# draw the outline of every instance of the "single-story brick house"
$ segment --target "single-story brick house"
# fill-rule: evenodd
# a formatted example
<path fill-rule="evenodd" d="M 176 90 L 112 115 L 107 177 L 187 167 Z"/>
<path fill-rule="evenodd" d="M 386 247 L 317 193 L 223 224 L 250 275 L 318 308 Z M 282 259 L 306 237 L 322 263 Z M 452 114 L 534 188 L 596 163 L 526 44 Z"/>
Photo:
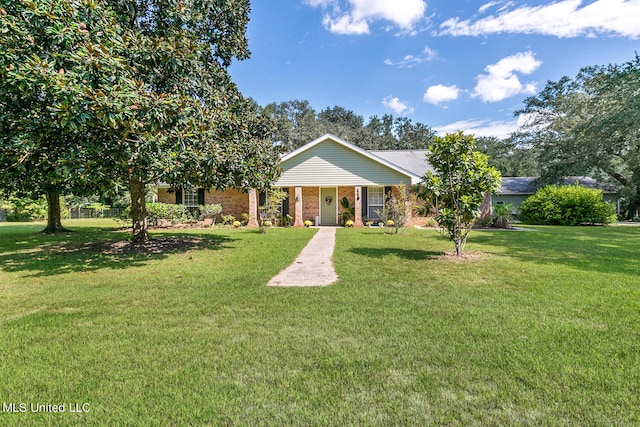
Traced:
<path fill-rule="evenodd" d="M 318 225 L 338 225 L 342 208 L 340 202 L 345 196 L 355 211 L 354 226 L 362 226 L 366 219 L 375 220 L 379 219 L 378 211 L 382 210 L 385 197 L 396 185 L 404 184 L 408 187 L 419 182 L 430 167 L 426 160 L 426 150 L 364 150 L 329 133 L 281 157 L 282 174 L 272 187 L 283 189 L 289 195 L 282 204 L 282 216 L 291 215 L 294 226 L 302 227 L 307 219 Z M 248 226 L 258 226 L 259 207 L 264 201 L 264 195 L 254 190 L 245 193 L 234 189 L 223 191 L 196 189 L 170 191 L 169 185 L 158 185 L 158 201 L 165 203 L 181 203 L 191 207 L 203 204 L 222 204 L 224 215 L 232 215 L 239 219 L 245 214 L 249 216 Z M 540 188 L 534 177 L 505 177 L 497 195 L 487 198 L 488 209 L 497 204 L 512 203 L 516 210 L 523 200 Z M 578 182 L 586 187 L 603 189 L 604 200 L 617 202 L 617 193 L 613 187 L 599 185 L 594 179 L 586 177 L 571 177 L 564 181 L 568 185 Z"/>
<path fill-rule="evenodd" d="M 396 185 L 404 184 L 408 187 L 419 182 L 428 166 L 423 150 L 385 151 L 367 151 L 328 133 L 281 158 L 282 175 L 272 186 L 285 190 L 289 197 L 283 202 L 282 215 L 292 215 L 294 226 L 302 226 L 307 219 L 318 225 L 338 225 L 339 213 L 342 209 L 340 202 L 345 196 L 355 211 L 354 226 L 363 226 L 363 219 L 380 219 L 377 211 L 382 209 L 385 197 Z M 240 219 L 244 212 L 249 216 L 249 226 L 258 226 L 258 210 L 262 196 L 255 190 L 246 193 L 236 190 L 221 191 L 198 189 L 171 192 L 167 185 L 158 185 L 158 201 L 165 203 L 182 203 L 188 206 L 218 203 L 223 206 L 223 213 Z"/>

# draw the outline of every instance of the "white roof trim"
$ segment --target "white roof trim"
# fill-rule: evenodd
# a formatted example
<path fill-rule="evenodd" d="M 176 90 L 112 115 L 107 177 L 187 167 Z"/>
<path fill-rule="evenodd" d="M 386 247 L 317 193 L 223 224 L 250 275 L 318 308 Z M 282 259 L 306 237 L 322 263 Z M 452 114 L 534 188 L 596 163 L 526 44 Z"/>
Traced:
<path fill-rule="evenodd" d="M 421 178 L 413 173 L 367 151 L 340 138 L 334 135 L 328 133 L 285 155 L 281 159 L 281 164 L 292 158 L 306 151 L 327 140 L 331 140 L 373 161 L 383 165 L 403 175 L 410 177 L 412 185 L 420 182 Z"/>

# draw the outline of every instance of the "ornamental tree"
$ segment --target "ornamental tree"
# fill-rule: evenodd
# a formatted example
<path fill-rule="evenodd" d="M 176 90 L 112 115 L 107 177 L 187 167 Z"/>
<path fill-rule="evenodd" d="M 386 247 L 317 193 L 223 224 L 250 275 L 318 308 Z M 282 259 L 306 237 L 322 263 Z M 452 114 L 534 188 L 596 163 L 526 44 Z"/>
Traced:
<path fill-rule="evenodd" d="M 488 166 L 488 159 L 486 155 L 474 150 L 475 144 L 473 136 L 459 132 L 452 134 L 448 134 L 443 137 L 435 137 L 434 141 L 425 157 L 435 172 L 428 171 L 423 178 L 420 195 L 436 213 L 435 218 L 444 234 L 454 243 L 456 256 L 461 257 L 469 234 L 478 215 L 486 193 L 494 193 L 499 188 L 501 181 L 500 173 L 493 167 Z"/>

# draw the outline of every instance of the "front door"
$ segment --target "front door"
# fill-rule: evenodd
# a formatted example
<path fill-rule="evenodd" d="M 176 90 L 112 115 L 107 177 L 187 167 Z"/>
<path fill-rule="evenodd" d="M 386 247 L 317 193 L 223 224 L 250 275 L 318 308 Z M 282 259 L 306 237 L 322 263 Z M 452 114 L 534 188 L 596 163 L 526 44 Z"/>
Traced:
<path fill-rule="evenodd" d="M 334 187 L 330 188 L 321 188 L 320 195 L 320 225 L 337 225 L 337 189 Z"/>

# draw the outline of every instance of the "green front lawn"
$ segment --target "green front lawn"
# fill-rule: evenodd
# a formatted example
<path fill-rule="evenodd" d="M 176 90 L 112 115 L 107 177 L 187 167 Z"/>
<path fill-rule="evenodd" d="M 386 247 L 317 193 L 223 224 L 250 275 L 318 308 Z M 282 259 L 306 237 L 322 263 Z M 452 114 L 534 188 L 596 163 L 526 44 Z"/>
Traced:
<path fill-rule="evenodd" d="M 165 242 L 154 251 L 138 252 L 104 242 L 121 241 L 127 234 L 104 229 L 115 223 L 77 220 L 66 224 L 78 232 L 61 236 L 37 235 L 41 225 L 0 224 L 0 367 L 1 425 L 208 425 L 637 425 L 640 417 L 640 228 L 604 227 L 568 228 L 534 227 L 532 232 L 472 231 L 467 250 L 472 256 L 464 262 L 440 256 L 453 246 L 433 230 L 409 230 L 403 235 L 386 235 L 376 229 L 339 229 L 334 260 L 341 282 L 327 288 L 268 288 L 266 282 L 291 262 L 314 233 L 313 229 L 271 229 L 265 236 L 248 229 L 219 229 L 155 233 Z M 65 413 L 32 413 L 30 404 L 65 404 Z M 7 413 L 10 403 L 26 404 L 26 413 Z M 88 413 L 69 412 L 87 402 Z"/>

